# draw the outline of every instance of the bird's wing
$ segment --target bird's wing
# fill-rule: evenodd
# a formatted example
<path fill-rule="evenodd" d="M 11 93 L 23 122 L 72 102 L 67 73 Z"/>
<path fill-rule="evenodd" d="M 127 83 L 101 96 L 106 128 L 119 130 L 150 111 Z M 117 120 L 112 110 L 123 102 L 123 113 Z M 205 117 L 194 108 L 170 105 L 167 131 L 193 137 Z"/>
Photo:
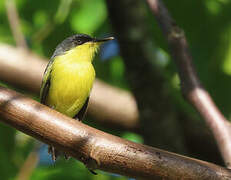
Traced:
<path fill-rule="evenodd" d="M 46 104 L 46 99 L 49 92 L 50 84 L 50 80 L 52 68 L 52 63 L 53 65 L 54 58 L 52 58 L 49 62 L 46 68 L 44 73 L 41 87 L 40 94 L 40 101 L 42 104 Z"/>
<path fill-rule="evenodd" d="M 87 110 L 89 99 L 89 97 L 88 97 L 85 102 L 83 106 L 80 110 L 74 117 L 74 119 L 81 121 L 82 121 L 84 117 Z"/>

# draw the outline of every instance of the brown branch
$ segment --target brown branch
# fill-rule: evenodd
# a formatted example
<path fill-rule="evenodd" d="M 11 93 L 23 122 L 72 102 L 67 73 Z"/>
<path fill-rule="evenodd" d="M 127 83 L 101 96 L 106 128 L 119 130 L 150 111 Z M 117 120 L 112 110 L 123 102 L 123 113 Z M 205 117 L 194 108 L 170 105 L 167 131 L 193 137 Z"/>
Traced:
<path fill-rule="evenodd" d="M 182 93 L 187 100 L 196 108 L 204 119 L 211 130 L 215 138 L 221 153 L 224 161 L 227 167 L 231 167 L 231 142 L 230 125 L 226 124 L 230 124 L 221 113 L 213 101 L 209 94 L 204 88 L 201 83 L 197 75 L 194 67 L 192 61 L 192 57 L 184 34 L 182 30 L 177 26 L 175 22 L 169 14 L 167 9 L 161 0 L 147 0 L 147 1 L 161 28 L 168 42 L 172 57 L 178 67 L 179 74 L 181 81 L 181 87 Z"/>
<path fill-rule="evenodd" d="M 149 179 L 154 179 L 154 177 L 161 177 L 165 179 L 223 179 L 231 179 L 231 171 L 217 165 L 179 155 L 158 149 L 124 140 L 118 137 L 111 135 L 90 127 L 80 122 L 70 118 L 47 107 L 29 98 L 25 97 L 14 91 L 0 87 L 0 116 L 2 121 L 33 137 L 51 145 L 63 151 L 84 163 L 88 168 L 95 169 L 100 169 L 105 171 L 112 172 L 132 177 L 139 177 Z"/>
<path fill-rule="evenodd" d="M 113 87 L 106 84 L 100 81 L 97 81 L 94 86 L 94 89 L 91 94 L 91 98 L 90 105 L 88 111 L 90 115 L 104 126 L 107 125 L 111 127 L 129 130 L 137 130 L 138 128 L 140 134 L 140 127 L 138 119 L 138 115 L 137 106 L 134 97 L 129 93 Z M 18 86 L 23 89 L 38 93 L 40 87 L 41 75 L 43 72 L 43 68 L 45 68 L 47 61 L 31 53 L 26 53 L 21 50 L 5 44 L 0 44 L 0 79 L 11 84 Z M 200 126 L 199 132 L 198 129 L 198 124 L 191 123 L 187 124 L 186 118 L 181 116 L 177 119 L 185 119 L 179 123 L 184 126 L 183 129 L 190 129 L 190 131 L 186 130 L 188 134 L 184 137 L 187 140 L 192 137 L 197 138 L 199 134 L 201 141 L 211 142 L 209 134 L 205 133 L 204 128 Z M 172 150 L 176 152 L 176 148 L 174 149 L 171 143 L 166 142 Z M 162 135 L 155 135 L 158 137 L 163 141 Z M 205 157 L 210 154 L 214 154 L 212 150 L 210 153 L 206 153 Z M 191 145 L 198 146 L 192 143 L 190 143 L 189 149 L 192 148 Z M 209 146 L 210 149 L 214 150 L 214 146 Z M 158 139 L 156 137 L 155 145 L 156 147 Z M 193 147 L 194 153 L 197 153 L 198 151 L 195 152 Z M 211 158 L 206 158 L 215 161 Z M 150 121 L 154 121 L 152 118 Z M 126 111 L 123 109 L 126 108 Z M 167 149 L 166 147 L 163 149 Z"/>
<path fill-rule="evenodd" d="M 15 1 L 13 0 L 6 0 L 5 3 L 6 8 L 7 12 L 7 15 L 10 27 L 12 32 L 17 45 L 17 46 L 27 50 L 28 49 L 27 44 L 25 40 L 24 36 L 20 28 L 20 25 L 18 13 L 16 8 Z"/>
<path fill-rule="evenodd" d="M 105 83 L 97 79 L 94 85 L 91 95 L 89 107 L 89 114 L 96 118 L 100 122 L 107 124 L 112 124 L 122 128 L 133 129 L 137 128 L 139 123 L 138 120 L 138 112 L 136 102 L 133 96 L 129 92 L 116 88 Z M 38 94 L 40 87 L 43 73 L 45 68 L 48 61 L 31 53 L 25 52 L 20 49 L 4 44 L 0 44 L 0 80 L 4 81 L 11 84 L 15 85 L 23 89 L 26 89 L 33 92 Z"/>

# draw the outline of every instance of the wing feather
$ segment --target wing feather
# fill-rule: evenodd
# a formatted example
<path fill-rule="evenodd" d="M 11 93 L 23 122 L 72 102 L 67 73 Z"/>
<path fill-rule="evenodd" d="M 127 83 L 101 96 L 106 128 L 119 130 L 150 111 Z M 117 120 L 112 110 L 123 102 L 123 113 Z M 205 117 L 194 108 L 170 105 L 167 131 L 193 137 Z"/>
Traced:
<path fill-rule="evenodd" d="M 89 101 L 89 97 L 88 97 L 85 102 L 83 106 L 80 110 L 74 117 L 74 119 L 81 121 L 83 120 L 86 113 Z"/>
<path fill-rule="evenodd" d="M 50 86 L 50 82 L 52 67 L 54 59 L 53 57 L 49 62 L 47 66 L 43 75 L 43 77 L 40 93 L 40 101 L 42 104 L 46 104 L 47 94 L 48 96 Z"/>

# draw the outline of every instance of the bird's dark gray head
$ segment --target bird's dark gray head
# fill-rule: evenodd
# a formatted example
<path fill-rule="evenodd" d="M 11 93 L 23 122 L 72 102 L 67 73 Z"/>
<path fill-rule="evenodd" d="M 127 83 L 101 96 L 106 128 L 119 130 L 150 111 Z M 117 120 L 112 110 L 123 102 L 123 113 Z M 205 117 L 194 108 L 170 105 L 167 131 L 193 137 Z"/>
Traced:
<path fill-rule="evenodd" d="M 52 57 L 52 58 L 58 55 L 60 55 L 69 50 L 79 45 L 81 45 L 87 42 L 94 41 L 95 39 L 88 35 L 84 34 L 77 34 L 72 36 L 71 36 L 62 41 L 56 48 L 54 53 Z"/>
<path fill-rule="evenodd" d="M 87 42 L 92 41 L 95 39 L 89 36 L 90 35 L 82 34 L 77 34 L 75 35 L 74 35 L 70 37 L 67 38 L 61 42 L 59 46 L 61 46 L 67 48 L 67 50 L 68 50 L 79 45 L 83 44 Z"/>
<path fill-rule="evenodd" d="M 63 54 L 67 51 L 75 47 L 83 44 L 89 42 L 93 42 L 97 43 L 104 42 L 109 40 L 113 40 L 115 38 L 111 37 L 99 39 L 93 38 L 91 36 L 84 34 L 77 34 L 72 36 L 71 36 L 62 41 L 56 48 L 56 49 L 52 57 L 53 59 L 56 56 Z"/>

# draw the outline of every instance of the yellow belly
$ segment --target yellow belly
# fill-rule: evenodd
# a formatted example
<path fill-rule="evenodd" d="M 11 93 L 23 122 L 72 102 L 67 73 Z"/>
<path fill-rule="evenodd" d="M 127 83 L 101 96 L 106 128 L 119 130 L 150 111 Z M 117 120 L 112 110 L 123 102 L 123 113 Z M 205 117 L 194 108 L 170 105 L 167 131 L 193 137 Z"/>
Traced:
<path fill-rule="evenodd" d="M 95 72 L 91 62 L 80 62 L 70 63 L 57 61 L 54 62 L 51 74 L 51 82 L 47 101 L 47 105 L 54 108 L 58 111 L 71 117 L 74 117 L 81 109 L 90 93 L 93 83 L 95 76 Z"/>

